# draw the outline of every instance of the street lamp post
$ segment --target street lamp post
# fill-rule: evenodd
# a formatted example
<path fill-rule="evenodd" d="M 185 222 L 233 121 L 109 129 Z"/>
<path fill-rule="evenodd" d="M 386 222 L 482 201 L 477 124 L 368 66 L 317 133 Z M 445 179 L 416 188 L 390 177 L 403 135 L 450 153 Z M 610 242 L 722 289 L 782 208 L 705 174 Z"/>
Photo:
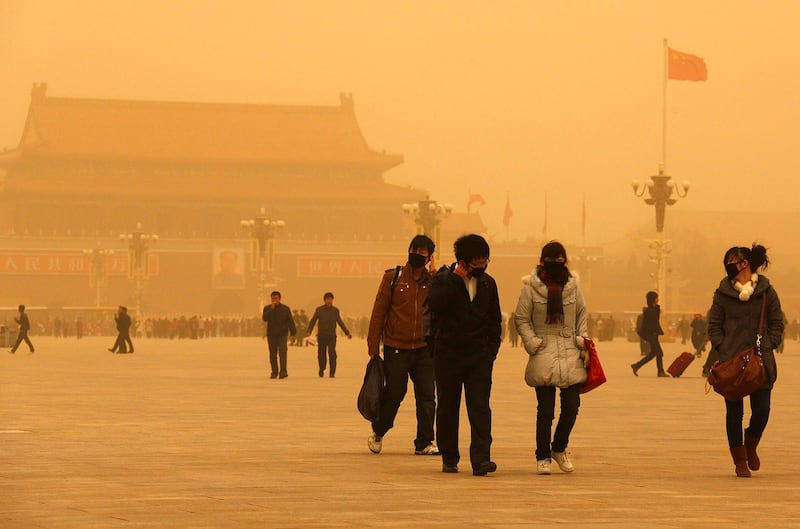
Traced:
<path fill-rule="evenodd" d="M 150 245 L 158 241 L 158 235 L 154 233 L 147 233 L 142 230 L 141 223 L 137 223 L 136 231 L 125 233 L 119 235 L 120 240 L 128 245 L 128 267 L 129 277 L 135 280 L 135 307 L 137 318 L 141 313 L 142 294 L 145 282 L 149 275 L 148 264 L 148 260 Z"/>
<path fill-rule="evenodd" d="M 100 308 L 101 300 L 101 289 L 105 286 L 107 263 L 107 257 L 114 254 L 114 250 L 101 248 L 101 244 L 98 240 L 97 246 L 92 249 L 84 249 L 83 253 L 89 257 L 90 261 L 90 286 L 96 290 L 96 306 Z"/>
<path fill-rule="evenodd" d="M 240 221 L 242 227 L 250 230 L 251 244 L 251 270 L 258 273 L 258 301 L 260 310 L 266 303 L 267 296 L 266 292 L 268 283 L 266 275 L 274 273 L 274 241 L 277 230 L 285 226 L 285 221 L 268 218 L 265 213 L 265 208 L 260 208 L 259 215 L 254 218 Z"/>
<path fill-rule="evenodd" d="M 417 233 L 426 235 L 432 239 L 437 246 L 439 245 L 441 221 L 452 213 L 453 207 L 450 203 L 441 204 L 436 201 L 426 197 L 427 198 L 416 203 L 407 203 L 402 205 L 403 212 L 408 216 L 413 218 L 417 229 Z"/>
<path fill-rule="evenodd" d="M 662 233 L 664 228 L 666 207 L 675 204 L 678 198 L 683 198 L 687 196 L 690 186 L 688 180 L 681 183 L 672 181 L 670 176 L 664 174 L 663 166 L 659 166 L 659 174 L 650 177 L 652 181 L 643 183 L 636 180 L 632 180 L 633 191 L 636 197 L 642 197 L 647 193 L 648 197 L 643 199 L 646 204 L 655 206 L 656 222 L 656 233 Z M 669 246 L 671 241 L 663 238 L 658 238 L 649 241 L 650 259 L 656 266 L 655 278 L 656 288 L 662 304 L 666 307 L 666 261 L 671 252 Z"/>

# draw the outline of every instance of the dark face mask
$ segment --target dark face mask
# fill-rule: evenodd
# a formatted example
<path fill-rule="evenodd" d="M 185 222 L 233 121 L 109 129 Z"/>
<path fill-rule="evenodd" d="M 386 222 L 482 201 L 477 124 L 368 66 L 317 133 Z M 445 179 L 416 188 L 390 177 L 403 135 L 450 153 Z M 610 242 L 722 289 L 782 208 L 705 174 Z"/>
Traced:
<path fill-rule="evenodd" d="M 735 279 L 739 275 L 740 271 L 737 267 L 738 263 L 726 263 L 725 266 L 727 277 L 731 280 Z"/>
<path fill-rule="evenodd" d="M 566 275 L 566 267 L 565 263 L 560 262 L 556 261 L 544 261 L 542 265 L 543 270 L 547 273 L 548 277 L 552 280 L 558 281 L 563 280 Z"/>
<path fill-rule="evenodd" d="M 426 263 L 427 257 L 417 253 L 408 253 L 408 261 L 412 268 L 418 268 L 423 267 Z"/>
<path fill-rule="evenodd" d="M 470 273 L 471 277 L 479 278 L 484 275 L 485 271 L 486 271 L 486 267 L 474 267 L 476 268 L 471 268 Z"/>

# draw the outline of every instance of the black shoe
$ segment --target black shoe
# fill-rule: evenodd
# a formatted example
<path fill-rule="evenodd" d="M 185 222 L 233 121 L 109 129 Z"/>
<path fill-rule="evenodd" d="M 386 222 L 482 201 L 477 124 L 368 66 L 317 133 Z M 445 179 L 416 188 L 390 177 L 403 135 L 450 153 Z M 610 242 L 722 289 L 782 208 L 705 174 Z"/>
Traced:
<path fill-rule="evenodd" d="M 330 374 L 329 377 L 331 378 L 335 378 L 335 374 Z"/>
<path fill-rule="evenodd" d="M 320 377 L 324 377 L 324 370 L 319 370 L 318 372 L 318 376 Z"/>
<path fill-rule="evenodd" d="M 115 353 L 116 351 L 114 349 L 108 348 L 107 350 L 110 352 Z"/>
<path fill-rule="evenodd" d="M 632 369 L 634 376 L 638 376 L 638 369 L 636 366 L 636 364 L 631 364 L 630 366 Z"/>
<path fill-rule="evenodd" d="M 270 378 L 271 379 L 276 379 L 278 376 L 278 374 L 276 373 L 271 373 Z"/>
<path fill-rule="evenodd" d="M 443 464 L 442 471 L 444 473 L 458 473 L 458 469 L 457 465 L 451 465 Z"/>
<path fill-rule="evenodd" d="M 671 375 L 670 375 L 664 371 L 660 371 L 662 372 L 658 372 L 657 377 L 664 377 L 671 378 Z"/>
<path fill-rule="evenodd" d="M 15 354 L 15 350 L 13 349 L 11 349 L 7 352 L 10 354 Z"/>
<path fill-rule="evenodd" d="M 282 379 L 289 377 L 287 373 L 283 373 L 281 374 L 280 374 L 279 378 Z"/>
<path fill-rule="evenodd" d="M 473 476 L 484 476 L 488 474 L 496 471 L 497 467 L 496 463 L 492 461 L 482 461 L 473 471 Z"/>

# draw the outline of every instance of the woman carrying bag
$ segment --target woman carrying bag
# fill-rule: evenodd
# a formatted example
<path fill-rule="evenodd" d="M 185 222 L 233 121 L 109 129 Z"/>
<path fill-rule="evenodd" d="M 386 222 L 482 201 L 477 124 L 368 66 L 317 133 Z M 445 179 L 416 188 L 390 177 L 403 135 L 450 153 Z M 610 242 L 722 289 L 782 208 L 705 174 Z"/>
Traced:
<path fill-rule="evenodd" d="M 540 260 L 529 279 L 525 279 L 515 313 L 515 320 L 522 343 L 529 356 L 525 374 L 526 383 L 535 388 L 538 403 L 536 425 L 536 444 L 537 474 L 551 474 L 551 459 L 555 460 L 562 472 L 573 472 L 574 468 L 566 453 L 570 434 L 575 424 L 580 404 L 580 391 L 587 378 L 587 356 L 584 340 L 587 335 L 587 312 L 583 297 L 576 280 L 567 267 L 566 251 L 560 243 L 551 241 L 542 248 Z M 561 412 L 551 443 L 551 431 L 554 418 L 556 387 L 560 388 Z"/>
<path fill-rule="evenodd" d="M 756 273 L 760 269 L 767 269 L 769 262 L 765 247 L 754 243 L 752 247 L 732 247 L 725 253 L 723 261 L 726 273 L 714 294 L 708 321 L 708 333 L 712 348 L 711 353 L 721 363 L 734 357 L 741 351 L 759 345 L 767 379 L 761 387 L 749 395 L 751 414 L 749 425 L 742 433 L 744 410 L 744 399 L 733 400 L 725 399 L 727 438 L 737 477 L 749 477 L 751 472 L 760 469 L 760 463 L 756 450 L 769 418 L 771 391 L 777 377 L 777 368 L 773 351 L 781 342 L 784 327 L 779 297 L 766 276 Z M 763 331 L 758 333 L 763 309 Z M 761 333 L 760 345 L 756 340 Z"/>

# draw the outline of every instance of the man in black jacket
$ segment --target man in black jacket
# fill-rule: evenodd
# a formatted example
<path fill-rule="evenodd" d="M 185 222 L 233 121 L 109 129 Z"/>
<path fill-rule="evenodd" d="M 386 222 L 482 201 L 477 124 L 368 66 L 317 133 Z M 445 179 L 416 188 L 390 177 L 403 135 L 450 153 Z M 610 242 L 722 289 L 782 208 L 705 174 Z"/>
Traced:
<path fill-rule="evenodd" d="M 270 378 L 274 379 L 280 376 L 281 379 L 288 377 L 287 367 L 288 335 L 296 336 L 296 329 L 290 308 L 281 303 L 281 293 L 275 290 L 271 294 L 271 304 L 264 307 L 261 319 L 267 323 L 266 335 L 268 344 L 271 372 Z"/>
<path fill-rule="evenodd" d="M 127 313 L 127 307 L 123 306 L 118 306 L 118 313 L 114 316 L 118 332 L 118 336 L 112 348 L 108 349 L 111 353 L 116 353 L 118 349 L 120 354 L 129 353 L 134 353 L 134 348 L 130 336 L 130 329 L 132 322 L 130 317 Z"/>
<path fill-rule="evenodd" d="M 18 323 L 19 327 L 17 339 L 14 345 L 9 352 L 13 355 L 23 340 L 24 340 L 28 346 L 31 354 L 35 353 L 33 344 L 28 336 L 28 332 L 30 328 L 29 318 L 25 312 L 25 305 L 18 305 L 19 317 L 14 319 L 16 323 Z"/>
<path fill-rule="evenodd" d="M 314 326 L 318 322 L 317 336 L 318 346 L 318 351 L 319 377 L 323 377 L 327 362 L 328 356 L 330 360 L 330 368 L 329 377 L 334 379 L 337 365 L 336 340 L 337 342 L 336 329 L 337 323 L 348 338 L 352 340 L 352 335 L 344 323 L 341 318 L 339 309 L 333 306 L 334 295 L 330 292 L 326 292 L 323 297 L 324 304 L 317 307 L 308 325 L 307 336 L 311 336 Z"/>
<path fill-rule="evenodd" d="M 482 236 L 471 234 L 455 240 L 454 247 L 457 262 L 449 267 L 443 266 L 433 278 L 427 304 L 435 323 L 432 334 L 435 354 L 435 372 L 438 400 L 437 419 L 437 443 L 443 459 L 443 473 L 458 473 L 457 465 L 459 461 L 458 436 L 461 393 L 463 387 L 471 430 L 470 459 L 474 475 L 483 476 L 496 470 L 496 464 L 490 459 L 491 435 L 491 410 L 489 406 L 493 365 L 500 346 L 502 321 L 497 286 L 493 278 L 485 273 L 489 260 L 489 245 Z"/>
<path fill-rule="evenodd" d="M 643 308 L 641 326 L 638 330 L 641 339 L 645 340 L 649 346 L 649 353 L 639 361 L 631 365 L 634 376 L 638 376 L 638 370 L 645 364 L 655 358 L 657 365 L 657 377 L 671 377 L 665 371 L 663 365 L 663 351 L 659 342 L 659 336 L 664 334 L 660 324 L 660 310 L 658 293 L 654 291 L 649 291 L 646 295 L 647 306 Z"/>

